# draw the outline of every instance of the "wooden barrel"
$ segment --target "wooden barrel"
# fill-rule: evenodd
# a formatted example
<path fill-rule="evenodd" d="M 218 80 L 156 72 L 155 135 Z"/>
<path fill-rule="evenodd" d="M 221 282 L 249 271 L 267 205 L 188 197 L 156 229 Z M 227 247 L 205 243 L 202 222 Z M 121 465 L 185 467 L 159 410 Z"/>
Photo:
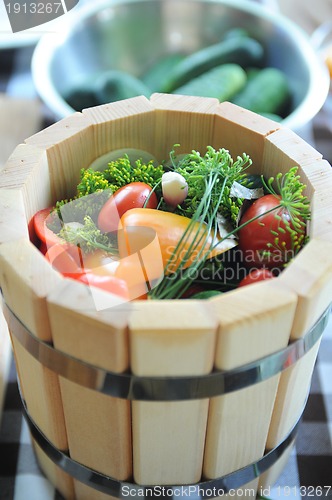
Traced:
<path fill-rule="evenodd" d="M 332 297 L 332 169 L 319 153 L 295 134 L 272 121 L 228 103 L 220 103 L 215 99 L 175 95 L 154 94 L 149 100 L 141 97 L 88 109 L 64 119 L 29 138 L 15 149 L 0 175 L 0 284 L 3 296 L 4 310 L 12 340 L 23 403 L 39 461 L 45 473 L 66 499 L 100 499 L 150 493 L 145 488 L 165 488 L 164 495 L 188 492 L 196 497 L 236 497 L 251 497 L 275 480 L 285 463 L 295 437 L 295 430 L 304 408 L 321 336 Z M 251 170 L 269 177 L 297 165 L 312 207 L 312 217 L 308 228 L 309 242 L 277 279 L 238 289 L 208 300 L 136 301 L 119 305 L 115 297 L 100 290 L 92 295 L 87 286 L 65 278 L 55 271 L 33 244 L 32 218 L 35 212 L 75 193 L 81 170 L 109 151 L 126 148 L 147 150 L 161 162 L 177 142 L 181 145 L 178 152 L 205 151 L 207 146 L 228 149 L 234 158 L 246 152 L 253 160 Z M 95 300 L 107 301 L 107 307 L 98 309 Z"/>

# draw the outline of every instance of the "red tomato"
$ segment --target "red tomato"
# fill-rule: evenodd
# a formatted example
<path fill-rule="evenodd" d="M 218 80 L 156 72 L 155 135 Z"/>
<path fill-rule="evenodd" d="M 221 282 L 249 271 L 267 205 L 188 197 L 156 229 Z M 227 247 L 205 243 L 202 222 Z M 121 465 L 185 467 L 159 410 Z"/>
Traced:
<path fill-rule="evenodd" d="M 80 265 L 80 256 L 78 247 L 69 248 L 69 245 L 56 243 L 48 248 L 45 254 L 45 257 L 52 265 L 57 271 L 63 274 L 66 273 L 78 273 L 82 271 Z M 73 256 L 74 250 L 76 250 L 76 255 Z"/>
<path fill-rule="evenodd" d="M 264 266 L 270 268 L 279 267 L 293 256 L 293 241 L 289 229 L 294 229 L 288 210 L 282 207 L 260 217 L 239 230 L 238 234 L 239 240 L 239 247 L 243 254 L 243 258 L 246 264 L 260 267 Z M 280 197 L 272 194 L 268 194 L 255 201 L 245 212 L 240 221 L 241 225 L 253 218 L 259 216 L 272 209 L 280 204 Z M 304 230 L 298 234 L 304 235 Z M 265 252 L 269 252 L 269 254 L 264 255 Z"/>
<path fill-rule="evenodd" d="M 103 206 L 98 217 L 98 226 L 101 231 L 106 232 L 113 232 L 118 230 L 120 219 L 125 212 L 133 208 L 143 208 L 144 205 L 152 190 L 150 186 L 142 182 L 133 182 L 124 186 L 116 191 Z M 146 208 L 151 208 L 156 209 L 158 202 L 156 194 L 153 191 L 146 205 Z"/>
<path fill-rule="evenodd" d="M 37 236 L 42 243 L 46 243 L 48 247 L 56 243 L 60 243 L 62 241 L 52 230 L 47 227 L 46 221 L 54 207 L 49 207 L 39 211 L 35 214 L 33 218 L 33 222 L 34 230 Z"/>
<path fill-rule="evenodd" d="M 269 279 L 275 278 L 274 274 L 268 269 L 264 268 L 259 268 L 261 269 L 254 269 L 248 273 L 248 275 L 240 281 L 238 287 L 240 287 L 252 284 L 257 282 L 262 281 Z"/>
<path fill-rule="evenodd" d="M 65 273 L 64 276 L 74 279 L 85 284 L 89 286 L 93 286 L 99 288 L 103 290 L 119 296 L 128 301 L 130 300 L 128 288 L 127 284 L 124 280 L 108 275 L 97 275 L 90 271 L 75 273 Z"/>

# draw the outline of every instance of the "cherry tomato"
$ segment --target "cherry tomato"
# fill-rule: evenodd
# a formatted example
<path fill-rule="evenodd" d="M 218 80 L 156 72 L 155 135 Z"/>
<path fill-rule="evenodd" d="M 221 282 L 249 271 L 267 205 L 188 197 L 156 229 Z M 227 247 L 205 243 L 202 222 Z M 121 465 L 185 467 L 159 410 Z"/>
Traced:
<path fill-rule="evenodd" d="M 254 269 L 248 273 L 248 275 L 240 281 L 238 287 L 240 287 L 252 284 L 257 282 L 262 281 L 269 279 L 275 278 L 274 274 L 268 269 L 264 268 L 260 268 L 258 269 Z"/>
<path fill-rule="evenodd" d="M 133 208 L 143 208 L 148 196 L 149 198 L 145 208 L 156 208 L 158 203 L 157 197 L 154 192 L 150 195 L 152 189 L 148 184 L 141 182 L 133 182 L 117 190 L 107 201 L 103 206 L 98 217 L 98 226 L 101 231 L 106 232 L 113 232 L 118 230 L 120 219 L 125 212 Z"/>
<path fill-rule="evenodd" d="M 293 240 L 291 234 L 290 229 L 294 230 L 287 208 L 280 207 L 273 211 L 256 219 L 240 229 L 238 233 L 239 241 L 239 247 L 243 254 L 243 258 L 246 264 L 261 267 L 279 267 L 293 256 Z M 280 204 L 280 196 L 269 194 L 258 199 L 247 209 L 240 221 L 240 225 L 276 207 Z M 304 235 L 304 229 L 300 229 L 299 235 Z"/>
<path fill-rule="evenodd" d="M 45 243 L 49 247 L 54 244 L 63 241 L 50 229 L 49 229 L 46 222 L 51 213 L 54 209 L 54 207 L 49 207 L 39 211 L 34 215 L 33 220 L 33 224 L 34 230 L 40 242 Z"/>

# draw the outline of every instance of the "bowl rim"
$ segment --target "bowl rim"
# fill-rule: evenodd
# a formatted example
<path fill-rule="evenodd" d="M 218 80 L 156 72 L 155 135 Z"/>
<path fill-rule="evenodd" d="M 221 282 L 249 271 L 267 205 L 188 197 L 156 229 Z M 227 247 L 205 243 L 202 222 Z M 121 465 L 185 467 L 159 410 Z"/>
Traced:
<path fill-rule="evenodd" d="M 308 62 L 309 72 L 309 84 L 307 92 L 303 100 L 280 124 L 294 130 L 300 129 L 311 121 L 322 107 L 328 95 L 330 86 L 330 79 L 327 67 L 316 53 L 309 37 L 303 29 L 281 13 L 271 10 L 258 2 L 250 0 L 183 0 L 192 2 L 221 4 L 252 14 L 269 21 L 273 24 L 283 26 L 287 31 L 291 39 L 295 41 Z M 34 49 L 31 62 L 31 71 L 35 87 L 38 94 L 57 119 L 61 119 L 76 112 L 61 96 L 57 91 L 50 78 L 50 72 L 51 62 L 54 51 L 78 29 L 81 23 L 101 10 L 121 4 L 128 4 L 140 2 L 148 2 L 152 0 L 97 0 L 93 3 L 85 4 L 74 12 L 70 11 L 65 18 L 61 31 L 46 34 L 42 36 Z"/>

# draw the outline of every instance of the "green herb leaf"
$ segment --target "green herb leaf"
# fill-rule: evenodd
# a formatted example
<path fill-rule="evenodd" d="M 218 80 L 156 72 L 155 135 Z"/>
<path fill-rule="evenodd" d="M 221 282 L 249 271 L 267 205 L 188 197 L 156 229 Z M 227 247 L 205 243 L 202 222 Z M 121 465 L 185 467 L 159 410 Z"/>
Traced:
<path fill-rule="evenodd" d="M 105 252 L 114 254 L 118 253 L 117 244 L 113 243 L 107 234 L 101 232 L 90 217 L 86 216 L 84 219 L 84 224 L 76 223 L 64 223 L 58 235 L 69 243 L 79 247 L 85 253 L 92 253 L 97 249 L 104 250 Z"/>
<path fill-rule="evenodd" d="M 178 213 L 191 218 L 193 217 L 205 193 L 206 187 L 206 180 L 209 175 L 215 175 L 215 180 L 213 188 L 210 194 L 209 204 L 213 209 L 215 208 L 235 225 L 243 202 L 242 198 L 236 197 L 231 194 L 232 186 L 234 182 L 240 182 L 245 176 L 244 172 L 252 163 L 248 155 L 244 154 L 233 161 L 229 151 L 225 149 L 216 150 L 209 145 L 204 156 L 194 150 L 177 161 L 174 150 L 170 153 L 174 171 L 178 172 L 184 177 L 188 184 L 188 194 L 184 202 L 178 210 Z M 223 193 L 221 198 L 219 197 L 221 186 L 223 186 Z"/>

